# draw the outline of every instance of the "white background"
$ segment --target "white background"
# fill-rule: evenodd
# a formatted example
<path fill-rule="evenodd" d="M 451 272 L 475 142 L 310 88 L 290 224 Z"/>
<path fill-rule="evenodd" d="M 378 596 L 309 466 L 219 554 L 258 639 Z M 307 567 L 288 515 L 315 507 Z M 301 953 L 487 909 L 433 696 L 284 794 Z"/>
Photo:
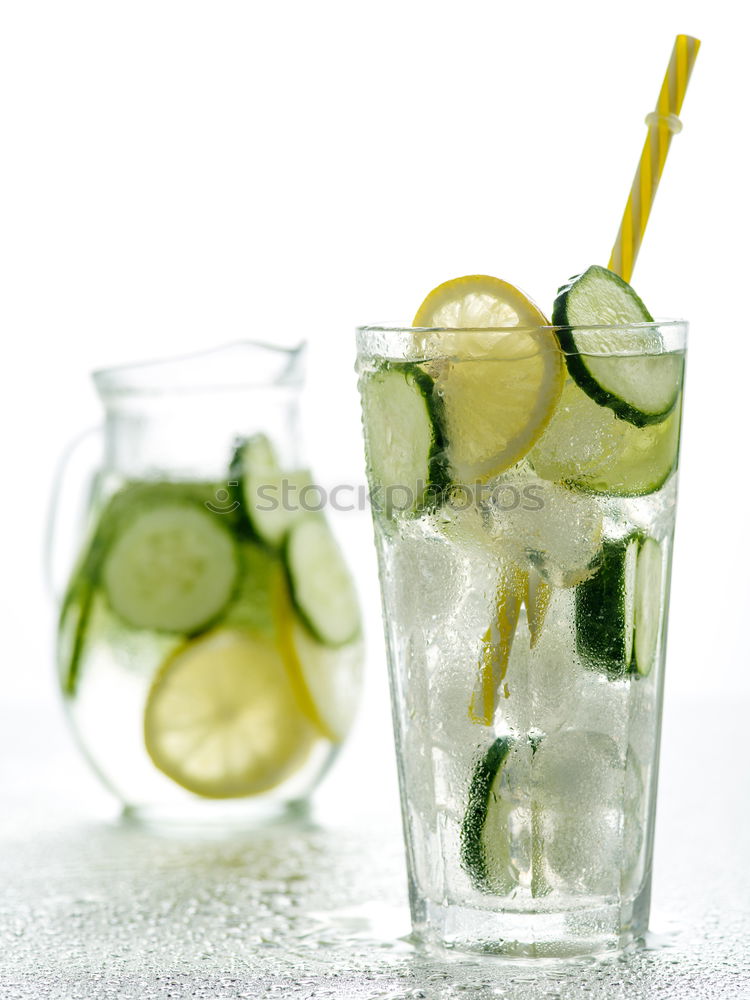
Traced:
<path fill-rule="evenodd" d="M 605 264 L 676 32 L 697 34 L 703 43 L 633 283 L 654 312 L 692 321 L 667 692 L 750 694 L 747 624 L 750 590 L 747 580 L 748 222 L 746 127 L 748 109 L 747 34 L 738 20 L 742 5 L 725 2 L 543 3 L 319 0 L 312 2 L 103 2 L 5 2 L 0 17 L 1 184 L 0 273 L 2 451 L 2 697 L 38 703 L 52 699 L 51 621 L 40 569 L 46 503 L 54 465 L 67 440 L 100 417 L 87 373 L 96 366 L 199 349 L 241 337 L 311 342 L 310 383 L 305 414 L 306 448 L 321 482 L 363 480 L 363 464 L 353 362 L 353 328 L 358 322 L 408 321 L 428 289 L 453 275 L 487 271 L 519 284 L 548 312 L 557 284 L 595 261 Z M 360 721 L 357 744 L 388 733 L 383 658 L 369 523 L 365 516 L 341 515 L 336 526 L 357 564 L 370 638 L 368 706 Z"/>

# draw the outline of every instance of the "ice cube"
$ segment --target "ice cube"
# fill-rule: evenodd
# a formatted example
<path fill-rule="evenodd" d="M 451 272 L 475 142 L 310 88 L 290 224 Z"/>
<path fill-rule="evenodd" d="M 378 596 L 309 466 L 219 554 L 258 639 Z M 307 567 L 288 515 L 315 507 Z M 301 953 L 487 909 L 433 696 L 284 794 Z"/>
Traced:
<path fill-rule="evenodd" d="M 648 803 L 646 798 L 642 767 L 635 751 L 630 745 L 627 754 L 624 795 L 623 860 L 623 870 L 622 885 L 624 894 L 636 894 L 640 888 L 644 873 L 644 858 L 642 849 L 644 845 L 644 833 Z"/>
<path fill-rule="evenodd" d="M 402 622 L 419 623 L 431 630 L 448 616 L 452 616 L 463 600 L 467 590 L 467 569 L 460 547 L 438 532 L 426 518 L 403 521 L 399 527 L 399 536 L 385 543 L 386 579 L 384 583 L 386 598 L 393 606 L 393 616 Z"/>
<path fill-rule="evenodd" d="M 541 846 L 549 871 L 550 882 L 555 888 L 571 893 L 615 895 L 619 892 L 623 862 L 622 834 L 624 802 L 625 762 L 614 741 L 601 733 L 576 730 L 565 730 L 541 739 L 533 761 L 534 802 L 539 811 Z"/>
<path fill-rule="evenodd" d="M 593 574 L 601 545 L 603 521 L 600 505 L 594 497 L 569 490 L 562 486 L 531 476 L 526 476 L 521 482 L 496 480 L 484 495 L 489 530 L 497 545 L 523 567 L 532 566 L 550 585 L 571 588 Z"/>

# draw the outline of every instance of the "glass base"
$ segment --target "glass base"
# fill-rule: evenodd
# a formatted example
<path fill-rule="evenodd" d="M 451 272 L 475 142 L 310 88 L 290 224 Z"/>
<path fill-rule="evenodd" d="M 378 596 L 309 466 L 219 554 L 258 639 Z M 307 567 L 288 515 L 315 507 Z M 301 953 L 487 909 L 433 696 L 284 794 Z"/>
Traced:
<path fill-rule="evenodd" d="M 163 806 L 124 806 L 121 815 L 122 822 L 168 833 L 177 831 L 200 832 L 229 832 L 287 823 L 304 824 L 311 820 L 311 808 L 308 799 L 290 802 L 272 801 L 255 801 L 242 799 L 231 801 L 212 801 Z"/>
<path fill-rule="evenodd" d="M 643 939 L 647 931 L 650 893 L 647 886 L 637 899 L 626 907 L 621 903 L 584 905 L 562 911 L 531 913 L 487 910 L 451 904 L 443 905 L 424 900 L 415 905 L 413 913 L 413 931 L 418 943 L 429 950 L 477 954 L 515 959 L 565 959 L 616 953 L 635 946 Z"/>

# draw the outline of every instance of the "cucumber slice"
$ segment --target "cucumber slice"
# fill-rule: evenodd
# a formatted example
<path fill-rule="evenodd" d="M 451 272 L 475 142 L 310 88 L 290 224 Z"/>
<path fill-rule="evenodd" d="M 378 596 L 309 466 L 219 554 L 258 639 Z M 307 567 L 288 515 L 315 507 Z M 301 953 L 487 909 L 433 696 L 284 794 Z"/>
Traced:
<path fill-rule="evenodd" d="M 562 327 L 556 335 L 565 353 L 569 373 L 579 386 L 596 402 L 611 409 L 621 418 L 639 427 L 661 421 L 675 407 L 682 381 L 683 359 L 682 353 L 654 353 L 647 343 L 647 335 L 632 326 L 653 321 L 651 315 L 633 289 L 617 275 L 603 267 L 594 265 L 559 289 L 552 313 L 553 324 Z M 575 326 L 619 326 L 625 329 L 577 332 Z"/>
<path fill-rule="evenodd" d="M 432 378 L 414 365 L 383 368 L 364 379 L 362 385 L 362 403 L 367 455 L 371 481 L 384 492 L 382 496 L 372 498 L 381 503 L 388 517 L 412 514 L 434 499 L 448 483 L 444 454 L 444 448 Z"/>
<path fill-rule="evenodd" d="M 644 538 L 638 554 L 635 581 L 634 657 L 631 669 L 643 676 L 649 675 L 655 660 L 657 650 L 661 617 L 663 565 L 662 547 L 658 542 L 651 538 Z"/>
<path fill-rule="evenodd" d="M 220 484 L 207 482 L 134 481 L 126 484 L 109 498 L 99 516 L 78 561 L 78 567 L 71 577 L 60 615 L 57 656 L 63 692 L 70 697 L 76 692 L 89 622 L 99 585 L 104 557 L 121 528 L 138 512 L 149 510 L 156 506 L 177 502 L 192 502 L 201 506 L 210 504 L 222 488 Z M 223 522 L 231 531 L 236 525 L 236 517 L 231 509 L 223 512 Z"/>
<path fill-rule="evenodd" d="M 578 652 L 588 667 L 603 672 L 613 679 L 621 677 L 629 670 L 632 656 L 634 628 L 634 603 L 636 563 L 640 542 L 638 535 L 632 535 L 625 539 L 605 542 L 602 549 L 599 568 L 594 576 L 578 585 L 575 591 L 576 640 Z"/>
<path fill-rule="evenodd" d="M 661 617 L 663 567 L 662 547 L 654 538 L 632 535 L 626 540 L 605 543 L 599 570 L 593 578 L 579 585 L 576 591 L 576 631 L 578 651 L 588 666 L 603 672 L 613 679 L 630 672 L 645 676 L 651 672 L 657 651 Z"/>
<path fill-rule="evenodd" d="M 512 807 L 502 788 L 505 766 L 514 743 L 509 737 L 497 738 L 476 764 L 470 783 L 467 806 L 460 832 L 460 853 L 461 863 L 475 888 L 483 892 L 507 895 L 517 886 L 517 879 L 511 861 L 509 834 L 509 820 Z"/>
<path fill-rule="evenodd" d="M 60 611 L 57 634 L 57 661 L 61 686 L 64 695 L 73 696 L 77 689 L 81 668 L 88 624 L 96 594 L 97 581 L 105 544 L 104 533 L 100 521 L 83 548 L 67 588 Z"/>
<path fill-rule="evenodd" d="M 110 605 L 123 621 L 134 627 L 173 632 L 195 633 L 217 618 L 229 603 L 237 583 L 239 564 L 237 549 L 230 531 L 222 524 L 218 515 L 195 503 L 175 502 L 161 504 L 134 514 L 116 535 L 105 556 L 102 571 L 102 580 Z"/>
<path fill-rule="evenodd" d="M 301 617 L 314 636 L 325 645 L 335 647 L 347 644 L 359 635 L 361 627 L 358 601 L 352 580 L 337 543 L 324 519 L 316 516 L 309 516 L 296 522 L 290 530 L 285 547 L 286 564 L 293 601 Z"/>
<path fill-rule="evenodd" d="M 540 477 L 577 490 L 612 496 L 640 496 L 654 492 L 664 484 L 677 467 L 679 448 L 681 405 L 679 400 L 668 416 L 661 423 L 639 427 L 618 418 L 611 409 L 598 405 L 570 378 L 566 383 L 557 409 L 543 436 L 529 454 L 529 460 L 534 470 Z"/>
<path fill-rule="evenodd" d="M 244 541 L 239 544 L 240 566 L 239 580 L 231 601 L 222 615 L 221 626 L 242 628 L 265 638 L 274 638 L 277 634 L 280 602 L 287 589 L 285 573 L 281 559 L 267 547 Z"/>
<path fill-rule="evenodd" d="M 291 525 L 301 510 L 301 490 L 313 484 L 309 470 L 286 471 L 282 469 L 270 440 L 263 434 L 258 434 L 238 444 L 229 471 L 239 487 L 236 495 L 254 536 L 272 547 L 280 547 Z"/>
<path fill-rule="evenodd" d="M 126 483 L 110 497 L 99 516 L 94 543 L 104 552 L 121 528 L 137 514 L 164 505 L 185 503 L 197 505 L 216 515 L 221 515 L 221 524 L 235 532 L 239 527 L 239 512 L 234 505 L 227 503 L 226 483 L 205 481 L 173 480 L 134 480 Z"/>
<path fill-rule="evenodd" d="M 87 567 L 84 563 L 69 586 L 60 614 L 57 639 L 57 658 L 60 681 L 63 693 L 68 696 L 74 695 L 77 687 L 79 676 L 87 625 L 95 592 L 93 583 L 86 571 Z"/>

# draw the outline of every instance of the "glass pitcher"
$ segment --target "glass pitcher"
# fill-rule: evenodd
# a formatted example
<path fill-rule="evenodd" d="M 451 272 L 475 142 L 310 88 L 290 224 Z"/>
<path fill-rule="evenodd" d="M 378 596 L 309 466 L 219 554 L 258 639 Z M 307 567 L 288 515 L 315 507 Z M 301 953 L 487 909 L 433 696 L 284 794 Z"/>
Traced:
<path fill-rule="evenodd" d="M 297 410 L 303 375 L 304 346 L 289 350 L 246 341 L 189 357 L 99 371 L 92 376 L 106 413 L 103 428 L 94 435 L 100 453 L 87 478 L 83 541 L 61 602 L 57 652 L 60 682 L 67 713 L 80 747 L 101 779 L 131 813 L 156 820 L 261 815 L 304 801 L 332 761 L 350 726 L 359 695 L 362 652 L 360 615 L 352 581 L 321 509 L 321 495 L 298 455 Z M 49 560 L 59 563 L 62 543 L 72 532 L 62 530 L 60 509 L 83 448 L 79 443 L 64 462 L 53 502 Z"/>

